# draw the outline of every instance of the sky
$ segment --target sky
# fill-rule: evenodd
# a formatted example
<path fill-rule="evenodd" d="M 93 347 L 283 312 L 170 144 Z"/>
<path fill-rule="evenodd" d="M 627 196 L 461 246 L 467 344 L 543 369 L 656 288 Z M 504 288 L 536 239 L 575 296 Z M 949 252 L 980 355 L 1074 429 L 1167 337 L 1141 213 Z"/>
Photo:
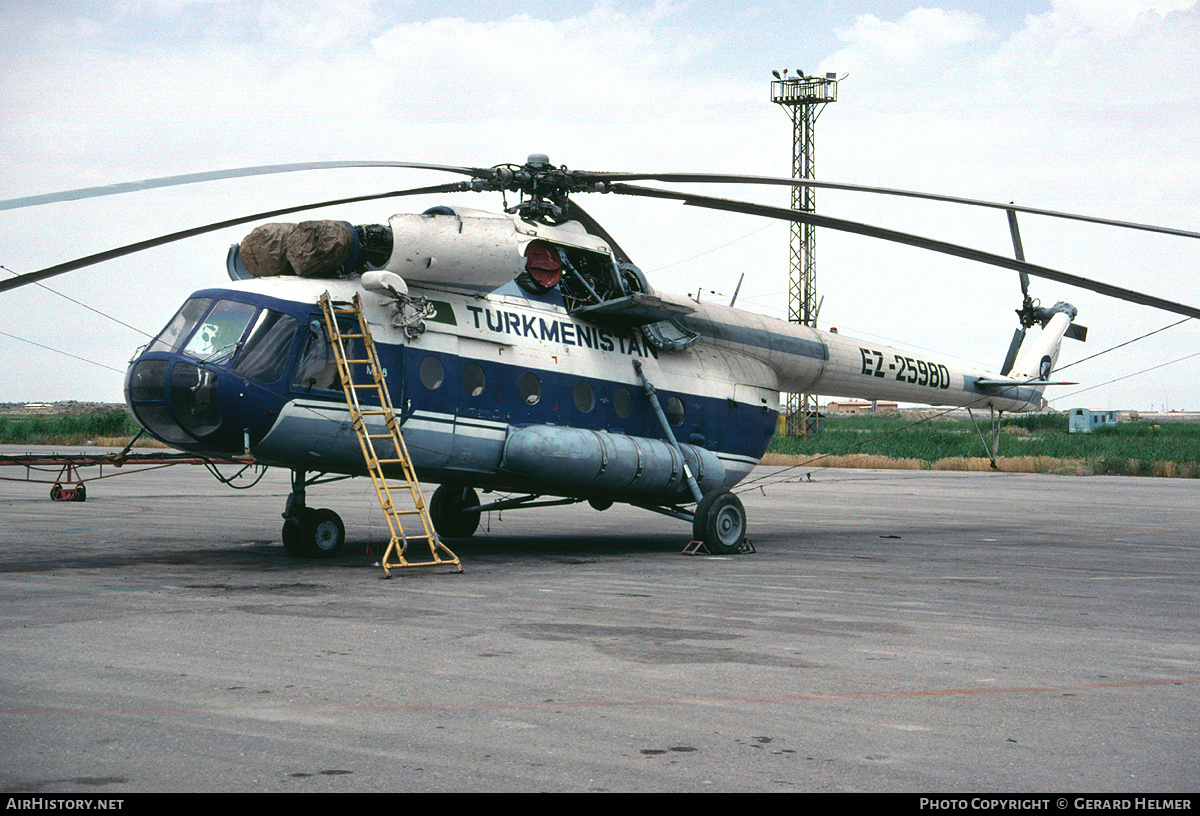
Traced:
<path fill-rule="evenodd" d="M 816 121 L 816 177 L 827 180 L 924 191 L 1200 230 L 1200 11 L 1197 0 L 962 0 L 927 6 L 893 0 L 867 2 L 630 0 L 504 3 L 236 0 L 131 0 L 124 2 L 4 3 L 0 18 L 11 35 L 0 40 L 0 199 L 205 170 L 302 161 L 385 160 L 476 166 L 522 162 L 535 151 L 573 169 L 790 175 L 791 121 L 768 96 L 772 69 L 839 75 L 838 99 Z M 224 255 L 248 227 L 217 232 L 0 294 L 0 402 L 61 400 L 120 401 L 127 363 L 193 290 L 225 283 Z M 815 242 L 820 328 L 998 369 L 1011 338 L 1021 297 L 1016 273 L 857 236 L 821 231 Z M 0 276 L 22 273 L 178 229 L 287 205 L 454 180 L 424 171 L 353 168 L 224 181 L 0 212 Z M 786 318 L 788 224 L 649 200 L 596 195 L 580 201 L 647 273 L 653 287 L 727 302 L 745 272 L 738 306 Z M 1081 384 L 1051 391 L 1054 408 L 1200 410 L 1200 326 L 1194 320 L 1102 355 L 1107 350 L 1178 321 L 1176 316 L 1035 278 L 1030 290 L 1043 304 L 1071 301 L 1090 332 L 1087 344 L 1066 341 L 1059 367 L 1099 353 L 1060 374 Z M 1022 215 L 1019 226 L 1030 262 L 1200 306 L 1200 241 Z M 1010 255 L 1013 248 L 1003 212 L 821 189 L 817 211 Z M 346 205 L 298 217 L 382 224 L 395 211 L 419 212 L 436 203 L 499 210 L 497 193 Z M 691 185 L 696 192 L 788 206 L 787 189 L 744 185 Z"/>

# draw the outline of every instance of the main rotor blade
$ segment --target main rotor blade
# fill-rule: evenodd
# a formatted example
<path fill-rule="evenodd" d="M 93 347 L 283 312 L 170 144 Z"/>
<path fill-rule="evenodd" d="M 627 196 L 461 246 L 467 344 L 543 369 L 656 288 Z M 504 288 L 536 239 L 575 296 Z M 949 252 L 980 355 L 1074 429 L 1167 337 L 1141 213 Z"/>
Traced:
<path fill-rule="evenodd" d="M 1060 282 L 1115 298 L 1191 317 L 1200 317 L 1200 308 L 1194 307 L 1037 265 L 967 247 L 888 229 L 797 210 L 623 184 L 615 184 L 610 188 L 613 193 L 677 200 L 689 205 L 803 223 L 878 238 L 989 264 Z"/>
<path fill-rule="evenodd" d="M 690 183 L 721 183 L 754 184 L 824 188 L 915 198 L 1007 210 L 1044 216 L 1200 239 L 1200 232 L 1179 229 L 1022 206 L 1011 203 L 1003 203 L 915 191 L 795 178 L 714 174 L 682 173 L 623 173 L 579 172 L 580 176 L 601 181 L 653 180 L 667 182 Z"/>
<path fill-rule="evenodd" d="M 1023 249 L 1023 244 L 1020 235 L 1016 212 L 1010 208 L 1007 212 L 1011 235 L 1014 247 L 1014 255 L 1018 261 L 1026 261 Z M 1029 281 L 1027 273 L 1023 271 L 1019 273 L 1019 277 L 1023 296 L 1028 298 L 1029 294 Z"/>
<path fill-rule="evenodd" d="M 105 196 L 137 191 L 218 180 L 311 170 L 362 167 L 380 167 L 435 170 L 472 176 L 489 175 L 491 171 L 481 168 L 471 168 L 418 163 L 378 161 L 330 161 L 254 166 L 218 171 L 201 172 L 84 188 L 18 198 L 0 201 L 0 210 L 15 209 L 43 204 Z"/>
<path fill-rule="evenodd" d="M 81 268 L 188 238 L 234 226 L 317 208 L 402 196 L 451 192 L 460 192 L 470 188 L 466 181 L 449 184 L 339 199 L 263 212 L 184 230 L 98 253 L 6 280 L 0 281 L 0 293 Z"/>

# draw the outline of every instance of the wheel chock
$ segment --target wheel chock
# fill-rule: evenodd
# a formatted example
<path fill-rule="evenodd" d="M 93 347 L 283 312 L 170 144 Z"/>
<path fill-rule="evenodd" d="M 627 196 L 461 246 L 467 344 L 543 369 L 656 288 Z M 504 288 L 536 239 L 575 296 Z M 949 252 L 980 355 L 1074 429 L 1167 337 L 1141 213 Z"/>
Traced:
<path fill-rule="evenodd" d="M 681 552 L 681 554 L 692 556 L 699 555 L 713 555 L 702 540 L 692 540 Z M 750 538 L 746 536 L 739 545 L 738 554 L 745 553 L 756 553 L 756 550 Z"/>

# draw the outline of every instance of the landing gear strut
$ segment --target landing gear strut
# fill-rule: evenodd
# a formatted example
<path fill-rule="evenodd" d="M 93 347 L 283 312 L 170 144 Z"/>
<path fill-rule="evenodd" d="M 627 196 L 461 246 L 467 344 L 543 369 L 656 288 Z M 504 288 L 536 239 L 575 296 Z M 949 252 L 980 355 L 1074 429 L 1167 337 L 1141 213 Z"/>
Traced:
<path fill-rule="evenodd" d="M 288 499 L 281 536 L 284 547 L 288 554 L 296 558 L 326 558 L 338 555 L 345 542 L 345 527 L 338 514 L 331 510 L 310 508 L 305 505 L 306 473 L 295 469 L 292 474 L 292 491 Z"/>

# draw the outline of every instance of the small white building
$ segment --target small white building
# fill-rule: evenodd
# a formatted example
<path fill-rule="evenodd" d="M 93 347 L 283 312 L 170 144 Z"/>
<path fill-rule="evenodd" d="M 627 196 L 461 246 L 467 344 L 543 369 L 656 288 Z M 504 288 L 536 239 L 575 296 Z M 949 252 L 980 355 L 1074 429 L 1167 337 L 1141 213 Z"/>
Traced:
<path fill-rule="evenodd" d="M 871 402 L 865 401 L 832 401 L 827 403 L 825 409 L 828 414 L 836 414 L 847 415 L 893 411 L 897 411 L 899 407 L 897 403 L 893 402 L 875 401 Z"/>
<path fill-rule="evenodd" d="M 1094 411 L 1084 408 L 1076 408 L 1069 411 L 1069 424 L 1068 429 L 1069 433 L 1089 433 L 1097 427 L 1107 427 L 1117 424 L 1118 411 Z"/>

